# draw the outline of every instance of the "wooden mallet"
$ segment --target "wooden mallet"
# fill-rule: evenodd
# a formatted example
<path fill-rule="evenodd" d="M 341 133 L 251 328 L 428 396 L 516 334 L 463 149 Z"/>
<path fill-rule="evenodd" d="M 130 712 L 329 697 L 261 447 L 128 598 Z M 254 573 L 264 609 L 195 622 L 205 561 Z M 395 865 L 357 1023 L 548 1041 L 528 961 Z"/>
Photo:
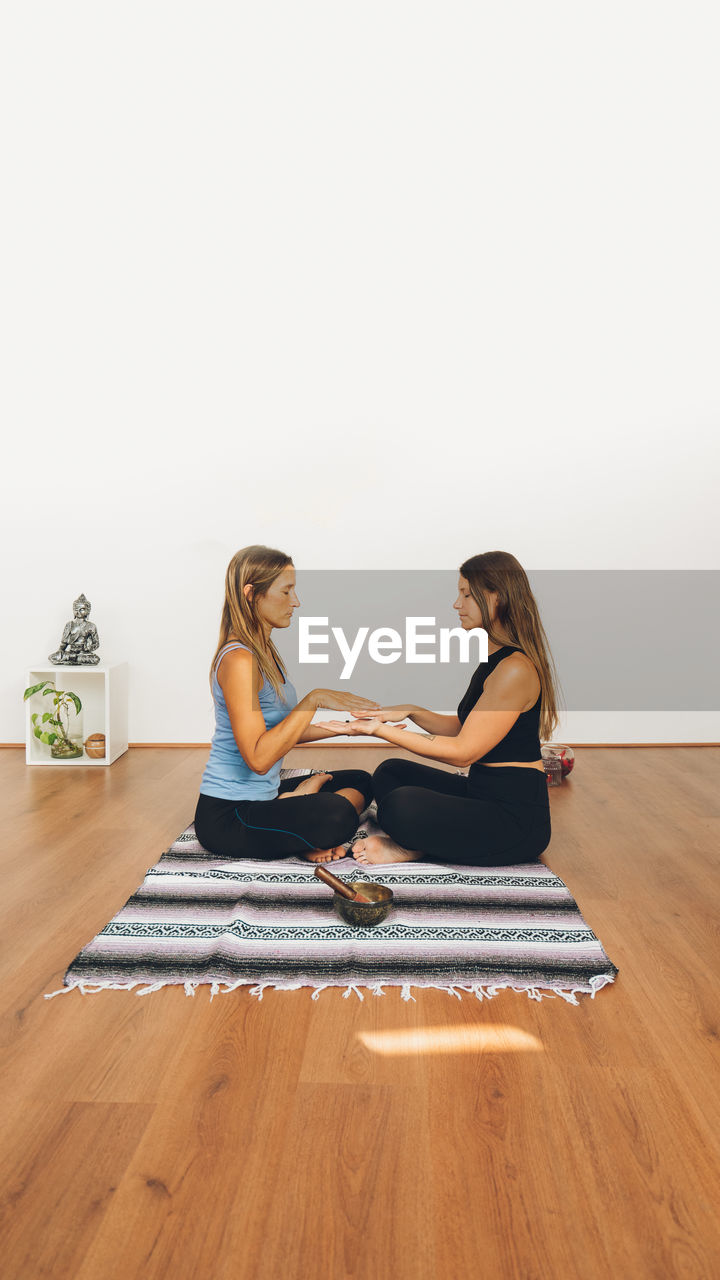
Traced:
<path fill-rule="evenodd" d="M 320 865 L 316 865 L 314 875 L 318 878 L 323 881 L 342 897 L 354 902 L 359 903 L 371 904 L 371 900 L 350 887 L 343 881 Z"/>

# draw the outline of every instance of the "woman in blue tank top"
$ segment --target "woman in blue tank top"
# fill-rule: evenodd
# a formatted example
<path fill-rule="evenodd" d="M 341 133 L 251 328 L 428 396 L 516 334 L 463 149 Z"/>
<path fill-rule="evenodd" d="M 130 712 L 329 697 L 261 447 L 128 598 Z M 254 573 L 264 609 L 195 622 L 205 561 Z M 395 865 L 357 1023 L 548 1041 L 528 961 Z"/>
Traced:
<path fill-rule="evenodd" d="M 379 708 L 372 700 L 344 692 L 315 688 L 299 701 L 271 637 L 274 628 L 287 628 L 299 603 L 295 590 L 295 568 L 287 554 L 256 544 L 236 553 L 227 569 L 219 641 L 210 674 L 216 725 L 209 758 L 202 778 L 194 822 L 198 842 L 212 854 L 234 858 L 267 859 L 300 855 L 312 861 L 330 861 L 347 855 L 344 846 L 357 830 L 359 815 L 372 798 L 372 778 L 365 770 L 343 770 L 280 781 L 283 756 L 294 746 L 335 736 L 345 728 L 322 730 L 310 723 L 317 708 L 347 711 L 356 716 L 371 714 Z"/>
<path fill-rule="evenodd" d="M 546 637 L 525 570 L 512 554 L 495 551 L 471 557 L 460 566 L 457 597 L 454 606 L 464 631 L 481 626 L 488 634 L 488 662 L 480 664 L 454 716 L 439 715 L 421 707 L 408 704 L 384 707 L 342 727 L 345 733 L 375 736 L 423 757 L 470 770 L 466 776 L 397 758 L 384 761 L 373 774 L 374 796 L 378 803 L 378 823 L 385 835 L 356 841 L 351 848 L 356 859 L 366 864 L 427 859 L 451 864 L 510 865 L 537 860 L 549 844 L 551 831 L 547 787 L 539 737 L 550 738 L 557 722 L 555 683 Z M 409 719 L 427 732 L 419 735 L 387 722 Z M 319 727 L 330 730 L 338 725 L 332 721 Z"/>

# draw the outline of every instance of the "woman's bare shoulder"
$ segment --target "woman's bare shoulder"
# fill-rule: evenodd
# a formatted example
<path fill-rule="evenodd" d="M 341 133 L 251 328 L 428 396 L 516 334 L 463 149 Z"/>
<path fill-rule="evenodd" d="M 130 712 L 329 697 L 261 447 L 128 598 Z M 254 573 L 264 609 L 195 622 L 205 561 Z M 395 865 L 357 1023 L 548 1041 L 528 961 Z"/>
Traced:
<path fill-rule="evenodd" d="M 216 673 L 219 685 L 223 688 L 229 679 L 236 675 L 252 670 L 254 660 L 252 652 L 247 648 L 233 648 L 226 651 L 221 657 L 216 667 Z"/>
<path fill-rule="evenodd" d="M 519 650 L 515 650 L 504 658 L 498 665 L 497 670 L 503 667 L 508 671 L 517 670 L 524 670 L 533 674 L 537 674 L 535 665 L 528 655 Z"/>
<path fill-rule="evenodd" d="M 535 665 L 529 657 L 520 651 L 516 651 L 503 658 L 488 678 L 487 686 L 497 690 L 519 693 L 525 692 L 529 698 L 532 694 L 534 702 L 541 687 L 540 679 Z"/>

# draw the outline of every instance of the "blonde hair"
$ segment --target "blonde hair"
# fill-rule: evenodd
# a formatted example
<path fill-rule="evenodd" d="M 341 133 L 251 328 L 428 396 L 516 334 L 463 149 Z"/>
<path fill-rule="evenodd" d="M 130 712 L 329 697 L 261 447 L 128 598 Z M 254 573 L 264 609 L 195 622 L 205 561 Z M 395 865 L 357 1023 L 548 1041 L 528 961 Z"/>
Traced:
<path fill-rule="evenodd" d="M 500 551 L 492 551 L 470 557 L 460 566 L 459 573 L 467 580 L 471 595 L 478 605 L 482 616 L 482 623 L 490 641 L 499 645 L 506 643 L 501 637 L 493 633 L 485 592 L 498 594 L 496 623 L 510 639 L 510 643 L 522 649 L 535 665 L 541 682 L 540 738 L 544 741 L 549 741 L 558 722 L 557 710 L 559 681 L 537 605 L 524 569 L 512 554 Z"/>
<path fill-rule="evenodd" d="M 265 594 L 273 582 L 285 568 L 292 566 L 292 559 L 283 552 L 261 545 L 250 545 L 237 552 L 228 565 L 225 581 L 225 598 L 222 610 L 219 639 L 210 670 L 210 684 L 219 653 L 231 637 L 241 642 L 252 652 L 260 671 L 280 697 L 285 699 L 277 667 L 285 674 L 286 669 L 272 640 L 268 638 L 266 647 L 256 608 L 257 597 Z M 249 584 L 253 585 L 253 599 L 248 601 L 242 588 Z"/>

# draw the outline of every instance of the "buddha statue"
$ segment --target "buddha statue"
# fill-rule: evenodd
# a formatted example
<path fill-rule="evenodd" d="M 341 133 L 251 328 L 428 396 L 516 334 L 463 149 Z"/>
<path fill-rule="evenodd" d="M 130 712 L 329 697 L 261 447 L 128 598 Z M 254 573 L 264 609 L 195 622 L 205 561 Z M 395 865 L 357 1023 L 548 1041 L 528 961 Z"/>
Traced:
<path fill-rule="evenodd" d="M 82 593 L 73 603 L 73 619 L 67 622 L 57 651 L 49 655 L 49 661 L 56 665 L 97 665 L 101 659 L 94 651 L 99 648 L 99 637 L 96 625 L 88 620 L 91 604 Z"/>

